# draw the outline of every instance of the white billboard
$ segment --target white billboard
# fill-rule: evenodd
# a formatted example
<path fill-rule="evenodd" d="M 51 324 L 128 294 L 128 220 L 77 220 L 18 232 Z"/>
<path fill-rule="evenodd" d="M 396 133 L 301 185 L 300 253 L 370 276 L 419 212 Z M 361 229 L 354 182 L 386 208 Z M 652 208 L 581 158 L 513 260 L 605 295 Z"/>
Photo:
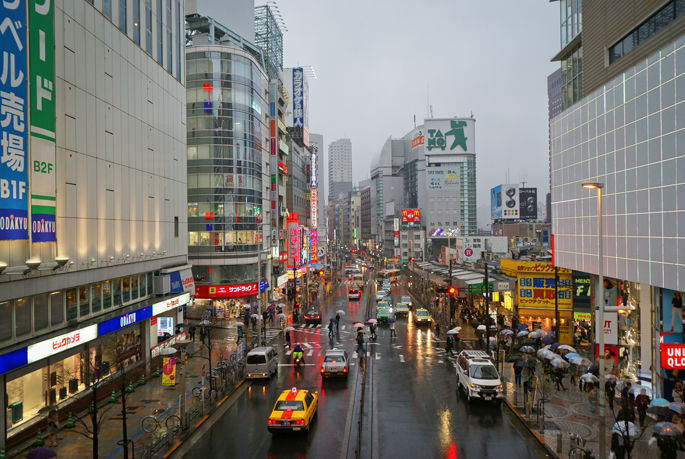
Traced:
<path fill-rule="evenodd" d="M 466 154 L 475 154 L 475 119 L 469 118 L 456 118 L 452 119 L 425 119 L 425 129 L 424 150 L 426 155 L 443 155 Z"/>
<path fill-rule="evenodd" d="M 505 255 L 508 251 L 508 242 L 506 237 L 486 236 L 488 237 L 460 237 L 456 238 L 457 256 L 458 261 L 463 262 L 474 262 L 481 258 L 484 253 L 490 253 L 500 255 Z"/>
<path fill-rule="evenodd" d="M 519 187 L 518 184 L 506 184 L 501 186 L 501 219 L 508 220 L 520 219 Z"/>
<path fill-rule="evenodd" d="M 459 190 L 460 181 L 459 178 L 459 170 L 456 165 L 440 166 L 441 167 L 429 166 L 426 167 L 426 184 L 427 190 Z"/>

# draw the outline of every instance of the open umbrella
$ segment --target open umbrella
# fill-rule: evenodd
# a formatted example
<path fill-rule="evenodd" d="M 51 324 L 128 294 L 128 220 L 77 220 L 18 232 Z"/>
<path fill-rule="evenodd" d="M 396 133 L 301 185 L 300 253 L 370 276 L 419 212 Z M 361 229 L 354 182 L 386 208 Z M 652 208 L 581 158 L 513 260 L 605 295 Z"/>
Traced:
<path fill-rule="evenodd" d="M 454 329 L 447 331 L 448 336 L 449 335 L 454 335 L 458 334 L 458 330 Z"/>
<path fill-rule="evenodd" d="M 284 308 L 287 306 L 283 303 L 278 303 L 278 307 Z"/>
<path fill-rule="evenodd" d="M 570 359 L 574 357 L 581 357 L 578 353 L 568 352 L 570 353 L 566 353 L 564 357 L 568 359 Z"/>
<path fill-rule="evenodd" d="M 358 333 L 366 334 L 370 332 L 367 330 L 358 330 Z"/>
<path fill-rule="evenodd" d="M 505 329 L 500 332 L 501 336 L 502 335 L 508 336 L 506 335 L 512 335 L 514 333 L 513 331 L 509 329 Z"/>
<path fill-rule="evenodd" d="M 505 361 L 508 363 L 517 362 L 517 361 L 522 359 L 522 356 L 518 355 L 512 355 Z"/>
<path fill-rule="evenodd" d="M 671 402 L 663 398 L 659 398 L 652 400 L 649 405 L 650 406 L 665 406 L 667 407 Z"/>
<path fill-rule="evenodd" d="M 160 355 L 171 355 L 176 353 L 177 351 L 177 349 L 173 347 L 168 347 L 164 349 L 163 348 L 160 352 Z"/>
<path fill-rule="evenodd" d="M 487 327 L 484 325 L 479 325 L 477 328 L 477 330 L 487 331 Z"/>
<path fill-rule="evenodd" d="M 612 429 L 612 433 L 617 433 L 622 436 L 626 436 L 627 435 L 632 438 L 636 437 L 640 432 L 640 431 L 632 422 L 620 421 L 615 423 Z"/>
<path fill-rule="evenodd" d="M 331 318 L 330 317 L 329 322 L 335 322 L 333 323 L 337 322 L 337 320 L 334 316 L 333 318 Z"/>
<path fill-rule="evenodd" d="M 292 331 L 296 330 L 292 327 L 286 327 L 285 326 L 284 331 L 289 332 L 287 331 Z"/>
<path fill-rule="evenodd" d="M 528 328 L 528 326 L 524 324 L 519 324 L 517 328 L 519 330 L 527 330 Z"/>
<path fill-rule="evenodd" d="M 528 338 L 532 339 L 536 339 L 541 337 L 542 335 L 540 331 L 536 331 L 528 334 Z"/>
<path fill-rule="evenodd" d="M 575 357 L 575 356 L 569 359 L 570 364 L 571 363 L 578 366 L 588 366 L 592 364 L 593 363 L 589 360 L 580 356 Z"/>
<path fill-rule="evenodd" d="M 585 373 L 587 374 L 583 374 L 580 378 L 581 381 L 586 382 L 590 382 L 595 383 L 599 382 L 599 379 L 597 377 L 590 373 Z"/>
<path fill-rule="evenodd" d="M 251 317 L 259 320 L 260 319 L 261 319 L 260 315 L 256 314 L 252 314 Z"/>
<path fill-rule="evenodd" d="M 524 344 L 534 344 L 535 342 L 535 340 L 526 338 L 521 341 L 523 345 Z"/>
<path fill-rule="evenodd" d="M 367 323 L 373 323 L 373 324 L 377 323 L 377 319 L 373 318 L 369 318 L 368 320 L 367 318 Z"/>
<path fill-rule="evenodd" d="M 550 346 L 551 349 L 555 351 L 559 348 L 560 345 L 561 347 L 561 344 L 557 342 L 558 343 L 552 343 Z"/>
<path fill-rule="evenodd" d="M 527 367 L 531 366 L 529 362 L 527 361 L 522 361 L 518 363 L 515 365 L 518 367 Z"/>
<path fill-rule="evenodd" d="M 345 311 L 341 310 L 337 310 L 336 313 L 342 315 L 340 316 L 345 315 Z"/>
<path fill-rule="evenodd" d="M 553 353 L 549 352 L 551 353 L 547 353 L 543 356 L 548 360 L 550 361 L 557 360 L 563 360 L 561 356 L 557 354 Z"/>
<path fill-rule="evenodd" d="M 651 388 L 643 386 L 634 386 L 629 389 L 629 393 L 635 395 L 635 396 L 639 395 L 642 389 L 646 389 L 646 395 L 650 397 L 651 398 L 653 393 Z"/>
<path fill-rule="evenodd" d="M 234 326 L 239 327 L 245 326 L 244 325 L 244 323 L 242 322 L 238 322 L 234 323 Z"/>
<path fill-rule="evenodd" d="M 283 313 L 280 313 L 276 316 L 279 318 L 284 318 L 287 316 Z"/>
<path fill-rule="evenodd" d="M 544 344 L 548 344 L 550 345 L 554 343 L 555 342 L 555 338 L 549 335 L 541 339 L 541 342 Z"/>
<path fill-rule="evenodd" d="M 673 416 L 674 413 L 667 407 L 669 406 L 649 406 L 646 411 L 647 413 L 662 417 L 669 417 Z"/>
<path fill-rule="evenodd" d="M 534 353 L 535 351 L 535 349 L 533 347 L 529 346 L 523 346 L 519 349 L 521 352 L 528 353 Z"/>
<path fill-rule="evenodd" d="M 267 311 L 271 311 L 275 309 L 275 304 L 271 304 L 267 307 Z"/>
<path fill-rule="evenodd" d="M 395 321 L 396 320 L 392 318 L 388 318 L 390 319 L 387 319 L 387 323 L 394 323 Z"/>
<path fill-rule="evenodd" d="M 25 457 L 29 459 L 47 459 L 57 457 L 57 454 L 52 449 L 48 448 L 37 448 L 30 451 Z"/>
<path fill-rule="evenodd" d="M 365 325 L 360 323 L 356 323 L 352 326 L 355 328 L 363 328 L 364 326 Z"/>
<path fill-rule="evenodd" d="M 668 422 L 657 422 L 653 427 L 653 433 L 658 435 L 667 436 L 679 436 L 683 434 L 683 430 L 678 426 L 672 423 Z"/>
<path fill-rule="evenodd" d="M 577 352 L 576 351 L 574 348 L 568 345 L 563 344 L 559 346 L 558 345 L 557 349 L 560 349 L 569 351 L 573 353 Z"/>
<path fill-rule="evenodd" d="M 561 359 L 553 359 L 550 363 L 553 368 L 559 368 L 566 369 L 570 367 L 569 363 Z"/>
<path fill-rule="evenodd" d="M 549 353 L 553 353 L 554 352 L 547 348 L 542 348 L 537 351 L 537 355 L 540 357 L 544 357 L 545 355 Z"/>
<path fill-rule="evenodd" d="M 517 337 L 521 338 L 529 334 L 530 333 L 526 330 L 523 330 L 517 333 Z"/>
<path fill-rule="evenodd" d="M 683 413 L 685 410 L 685 403 L 679 402 L 673 402 L 668 406 L 669 410 L 673 411 L 679 414 Z"/>

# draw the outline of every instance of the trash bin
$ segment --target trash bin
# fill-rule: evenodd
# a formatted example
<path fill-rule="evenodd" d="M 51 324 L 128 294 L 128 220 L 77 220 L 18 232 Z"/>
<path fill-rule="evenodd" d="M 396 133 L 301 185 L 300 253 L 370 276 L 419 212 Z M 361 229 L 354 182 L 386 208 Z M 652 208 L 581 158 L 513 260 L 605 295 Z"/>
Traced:
<path fill-rule="evenodd" d="M 19 401 L 18 401 L 9 405 L 9 406 L 12 411 L 12 423 L 15 424 L 22 421 L 23 419 L 23 402 Z"/>

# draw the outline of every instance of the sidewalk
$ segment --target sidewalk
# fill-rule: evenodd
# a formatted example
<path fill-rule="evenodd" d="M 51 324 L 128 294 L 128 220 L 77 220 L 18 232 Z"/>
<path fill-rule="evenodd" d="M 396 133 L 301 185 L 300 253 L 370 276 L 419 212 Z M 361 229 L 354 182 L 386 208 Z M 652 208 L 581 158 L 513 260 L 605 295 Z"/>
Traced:
<path fill-rule="evenodd" d="M 532 431 L 561 459 L 567 459 L 570 448 L 570 433 L 575 433 L 581 436 L 586 442 L 587 447 L 595 451 L 595 457 L 599 459 L 599 422 L 597 413 L 591 413 L 585 394 L 579 390 L 577 385 L 572 386 L 568 377 L 563 381 L 567 391 L 556 391 L 553 385 L 545 389 L 549 402 L 545 404 L 544 434 L 540 432 L 539 417 L 532 410 L 530 416 L 526 417 L 523 399 L 523 389 L 514 385 L 513 364 L 506 364 L 501 378 L 506 387 L 505 395 L 507 404 L 528 427 Z M 656 444 L 648 446 L 648 442 L 651 437 L 654 420 L 648 418 L 646 430 L 635 443 L 631 457 L 636 458 L 658 457 L 659 453 Z M 606 451 L 609 455 L 611 442 L 611 432 L 615 421 L 611 414 L 607 414 L 605 422 L 606 444 Z M 557 450 L 558 435 L 561 435 L 561 450 Z M 685 452 L 678 452 L 678 458 L 685 458 Z M 541 398 L 539 392 L 536 401 Z"/>

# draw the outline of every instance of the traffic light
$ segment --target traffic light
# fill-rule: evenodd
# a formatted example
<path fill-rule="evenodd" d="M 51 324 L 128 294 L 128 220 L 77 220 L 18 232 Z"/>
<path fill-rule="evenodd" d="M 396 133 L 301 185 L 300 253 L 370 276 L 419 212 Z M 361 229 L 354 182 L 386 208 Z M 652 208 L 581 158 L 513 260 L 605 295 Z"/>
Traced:
<path fill-rule="evenodd" d="M 324 276 L 324 272 L 323 270 L 319 270 L 318 272 L 319 276 L 323 277 Z"/>
<path fill-rule="evenodd" d="M 454 295 L 456 292 L 456 288 L 454 286 L 450 286 L 448 289 L 447 293 L 450 295 Z"/>

